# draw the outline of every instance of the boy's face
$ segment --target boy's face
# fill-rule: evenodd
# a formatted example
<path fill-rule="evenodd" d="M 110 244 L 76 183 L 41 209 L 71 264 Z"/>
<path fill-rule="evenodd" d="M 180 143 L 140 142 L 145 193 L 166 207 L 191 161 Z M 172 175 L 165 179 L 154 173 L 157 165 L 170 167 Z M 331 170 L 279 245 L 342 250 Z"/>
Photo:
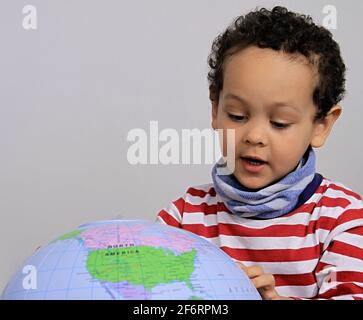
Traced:
<path fill-rule="evenodd" d="M 259 189 L 267 186 L 283 177 L 296 168 L 308 146 L 319 147 L 323 144 L 334 122 L 341 112 L 341 108 L 337 106 L 326 120 L 314 123 L 313 119 L 317 110 L 313 102 L 312 95 L 317 80 L 312 67 L 302 55 L 296 60 L 289 60 L 289 55 L 269 49 L 263 49 L 255 47 L 249 47 L 233 55 L 224 64 L 224 80 L 223 89 L 220 93 L 218 105 L 213 103 L 212 122 L 213 127 L 217 129 L 235 129 L 235 166 L 234 175 L 243 186 L 252 189 Z M 258 157 L 267 162 L 258 166 L 251 165 L 241 157 L 250 156 Z M 226 156 L 226 147 L 223 152 Z"/>

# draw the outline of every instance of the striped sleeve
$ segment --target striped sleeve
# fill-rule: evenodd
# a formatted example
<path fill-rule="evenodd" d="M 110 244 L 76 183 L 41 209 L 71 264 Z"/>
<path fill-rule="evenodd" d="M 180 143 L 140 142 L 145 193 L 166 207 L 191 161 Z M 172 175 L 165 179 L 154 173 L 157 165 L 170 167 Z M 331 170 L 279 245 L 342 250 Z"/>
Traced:
<path fill-rule="evenodd" d="M 184 195 L 173 201 L 160 211 L 157 216 L 156 221 L 162 223 L 176 227 L 185 229 L 185 221 L 184 212 L 186 212 L 189 219 L 188 213 L 193 212 L 198 212 L 202 214 L 207 213 L 204 211 L 211 211 L 206 208 L 211 208 L 212 213 L 217 214 L 217 208 L 215 204 L 211 206 L 207 205 L 211 201 L 215 201 L 216 191 L 215 193 L 214 189 L 211 184 L 206 184 L 195 187 L 189 187 L 186 191 Z M 189 229 L 187 230 L 200 235 L 199 233 Z M 188 226 L 193 227 L 189 220 Z M 195 202 L 193 201 L 194 197 L 195 198 L 199 199 Z"/>
<path fill-rule="evenodd" d="M 323 252 L 316 269 L 316 277 L 319 288 L 317 299 L 350 299 L 359 300 L 363 299 L 363 206 L 362 201 L 358 201 L 346 208 L 336 221 L 336 225 L 331 231 L 323 243 Z"/>
<path fill-rule="evenodd" d="M 157 216 L 156 221 L 165 224 L 173 226 L 178 228 L 182 228 L 182 219 L 184 210 L 185 198 L 183 197 L 177 198 L 179 199 L 173 201 L 160 211 Z"/>

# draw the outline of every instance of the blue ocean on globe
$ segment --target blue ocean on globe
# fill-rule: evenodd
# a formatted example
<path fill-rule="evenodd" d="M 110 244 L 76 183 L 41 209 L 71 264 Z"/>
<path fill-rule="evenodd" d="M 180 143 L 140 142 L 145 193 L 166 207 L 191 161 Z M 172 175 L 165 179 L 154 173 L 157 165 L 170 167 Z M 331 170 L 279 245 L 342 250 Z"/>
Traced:
<path fill-rule="evenodd" d="M 25 300 L 69 300 L 79 299 L 86 300 L 214 300 L 261 300 L 260 295 L 247 276 L 240 269 L 231 258 L 215 245 L 192 233 L 180 229 L 154 222 L 142 220 L 108 220 L 85 224 L 70 232 L 57 238 L 48 244 L 39 248 L 14 274 L 6 286 L 1 299 Z"/>

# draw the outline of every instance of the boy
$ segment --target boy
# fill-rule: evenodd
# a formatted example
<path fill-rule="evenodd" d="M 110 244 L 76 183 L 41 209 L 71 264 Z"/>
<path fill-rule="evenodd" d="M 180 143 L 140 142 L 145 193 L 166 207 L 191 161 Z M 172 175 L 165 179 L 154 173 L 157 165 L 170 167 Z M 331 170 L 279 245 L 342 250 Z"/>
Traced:
<path fill-rule="evenodd" d="M 330 32 L 322 27 L 316 26 L 309 17 L 291 12 L 282 7 L 276 7 L 271 10 L 261 9 L 240 17 L 221 35 L 214 41 L 209 61 L 210 98 L 212 103 L 212 125 L 214 129 L 235 129 L 235 163 L 233 175 L 219 175 L 217 168 L 222 165 L 217 162 L 212 171 L 212 183 L 187 189 L 186 194 L 158 213 L 158 221 L 193 232 L 216 244 L 241 266 L 248 275 L 264 299 L 363 299 L 363 202 L 361 197 L 340 183 L 334 182 L 315 172 L 315 149 L 323 145 L 343 109 L 338 105 L 344 95 L 345 69 L 338 44 L 333 40 Z"/>

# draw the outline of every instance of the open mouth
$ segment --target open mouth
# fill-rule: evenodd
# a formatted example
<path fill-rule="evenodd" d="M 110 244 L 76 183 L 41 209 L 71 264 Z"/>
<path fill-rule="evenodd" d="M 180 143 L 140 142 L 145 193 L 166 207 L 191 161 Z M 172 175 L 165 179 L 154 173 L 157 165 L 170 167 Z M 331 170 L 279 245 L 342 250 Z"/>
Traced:
<path fill-rule="evenodd" d="M 262 160 L 246 157 L 242 157 L 241 159 L 245 160 L 248 164 L 256 166 L 259 166 L 267 163 L 267 162 Z"/>

